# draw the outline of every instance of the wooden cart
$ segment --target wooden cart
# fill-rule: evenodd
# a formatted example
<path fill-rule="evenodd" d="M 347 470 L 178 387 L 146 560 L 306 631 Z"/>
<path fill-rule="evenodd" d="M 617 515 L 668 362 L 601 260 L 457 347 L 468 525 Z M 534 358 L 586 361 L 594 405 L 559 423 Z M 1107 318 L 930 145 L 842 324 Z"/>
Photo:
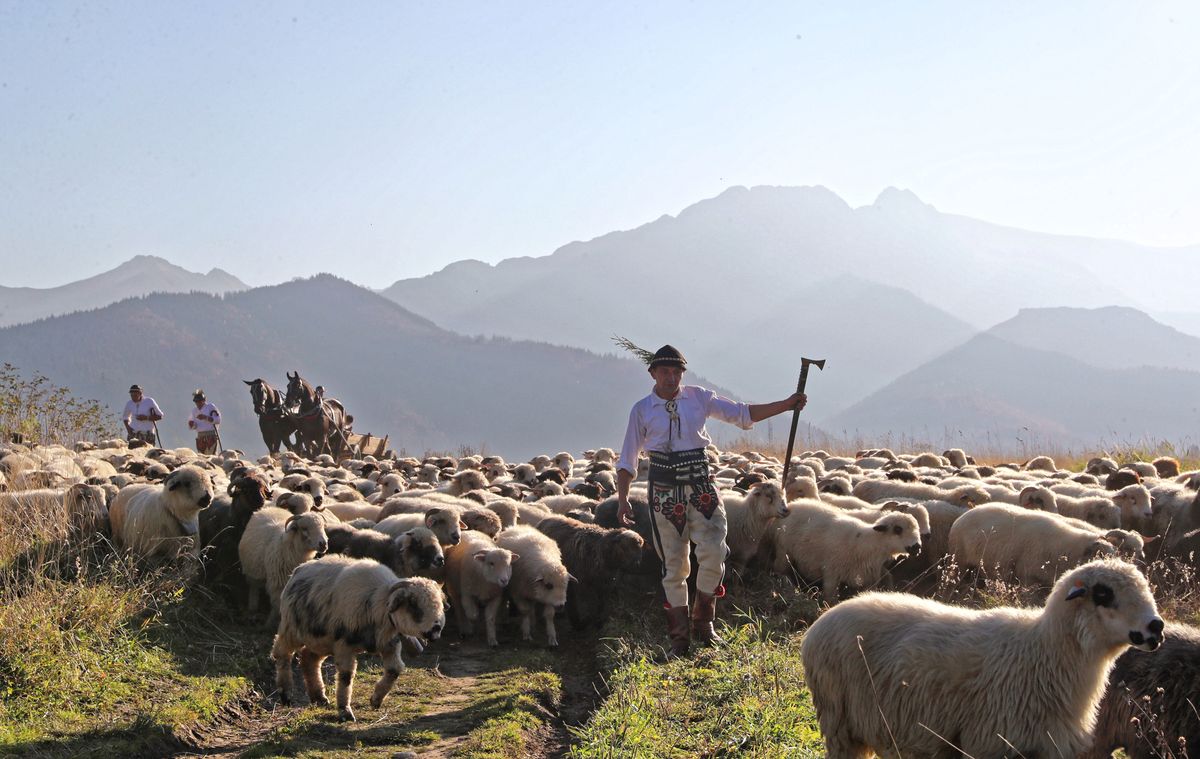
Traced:
<path fill-rule="evenodd" d="M 347 434 L 348 449 L 345 454 L 346 457 L 360 458 L 365 455 L 370 455 L 381 458 L 387 449 L 389 436 L 385 435 L 381 438 L 368 433 L 362 435 L 354 433 Z"/>

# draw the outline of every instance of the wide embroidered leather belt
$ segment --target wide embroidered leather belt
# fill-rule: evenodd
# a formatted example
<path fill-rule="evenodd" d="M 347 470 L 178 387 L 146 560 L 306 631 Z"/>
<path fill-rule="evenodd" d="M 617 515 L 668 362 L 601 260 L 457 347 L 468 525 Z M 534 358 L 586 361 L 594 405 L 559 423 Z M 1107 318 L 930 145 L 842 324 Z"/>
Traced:
<path fill-rule="evenodd" d="M 649 481 L 659 484 L 690 485 L 710 482 L 709 467 L 705 449 L 701 448 L 682 451 L 669 452 L 649 451 L 650 464 Z"/>

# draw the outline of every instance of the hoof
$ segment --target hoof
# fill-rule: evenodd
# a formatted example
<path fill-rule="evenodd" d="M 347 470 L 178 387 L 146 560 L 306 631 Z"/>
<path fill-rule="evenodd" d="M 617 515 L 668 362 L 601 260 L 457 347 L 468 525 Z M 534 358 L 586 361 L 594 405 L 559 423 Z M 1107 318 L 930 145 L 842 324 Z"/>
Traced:
<path fill-rule="evenodd" d="M 379 698 L 372 697 L 369 702 L 372 709 L 380 709 L 383 699 Z"/>
<path fill-rule="evenodd" d="M 292 706 L 292 700 L 288 694 L 284 692 L 281 692 L 278 699 L 281 706 Z"/>
<path fill-rule="evenodd" d="M 312 704 L 322 706 L 328 706 L 330 703 L 327 697 L 321 695 L 311 700 Z"/>
<path fill-rule="evenodd" d="M 346 722 L 352 722 L 357 721 L 353 711 L 351 709 L 347 709 L 339 712 L 339 721 Z"/>

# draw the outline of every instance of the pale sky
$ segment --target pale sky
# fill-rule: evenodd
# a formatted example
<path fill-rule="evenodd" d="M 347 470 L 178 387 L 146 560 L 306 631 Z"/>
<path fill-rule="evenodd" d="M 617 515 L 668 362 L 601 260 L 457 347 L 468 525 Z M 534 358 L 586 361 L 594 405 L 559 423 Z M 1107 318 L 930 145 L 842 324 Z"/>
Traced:
<path fill-rule="evenodd" d="M 47 287 L 99 273 L 137 254 L 159 255 L 194 271 L 219 266 L 258 286 L 327 270 L 373 288 L 432 272 L 457 259 L 547 255 L 561 244 L 643 224 L 735 185 L 825 185 L 855 206 L 867 204 L 887 185 L 911 189 L 938 209 L 1029 229 L 1173 246 L 1200 242 L 1200 6 L 1193 2 L 657 2 L 610 2 L 82 3 L 0 0 L 0 284 Z"/>

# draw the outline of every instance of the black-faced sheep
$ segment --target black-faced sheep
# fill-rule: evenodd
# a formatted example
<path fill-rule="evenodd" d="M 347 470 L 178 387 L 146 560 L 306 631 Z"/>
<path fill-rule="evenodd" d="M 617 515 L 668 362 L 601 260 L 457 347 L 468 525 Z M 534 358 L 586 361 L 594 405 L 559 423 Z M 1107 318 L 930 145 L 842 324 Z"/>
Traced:
<path fill-rule="evenodd" d="M 517 559 L 513 559 L 511 580 L 507 587 L 507 594 L 521 617 L 522 640 L 532 641 L 532 627 L 534 614 L 540 612 L 545 624 L 548 646 L 557 647 L 558 642 L 554 619 L 556 612 L 566 605 L 568 583 L 573 579 L 564 565 L 559 547 L 553 539 L 532 527 L 519 525 L 499 534 L 495 541 L 500 548 L 510 551 Z"/>
<path fill-rule="evenodd" d="M 1152 652 L 1163 641 L 1163 626 L 1148 584 L 1133 566 L 1117 561 L 1101 561 L 1082 566 L 1061 577 L 1041 610 L 1005 608 L 973 611 L 899 593 L 869 593 L 830 609 L 810 627 L 801 644 L 801 654 L 829 759 L 861 759 L 874 751 L 882 756 L 1075 757 L 1088 748 L 1107 673 L 1115 658 L 1130 645 Z"/>
<path fill-rule="evenodd" d="M 239 558 L 248 587 L 248 606 L 251 613 L 257 612 L 260 594 L 266 590 L 272 609 L 267 625 L 272 627 L 278 618 L 280 592 L 295 568 L 325 552 L 328 546 L 324 520 L 316 512 L 296 515 L 277 507 L 265 506 L 253 514 L 239 542 Z"/>
<path fill-rule="evenodd" d="M 140 557 L 162 556 L 173 557 L 186 551 L 198 556 L 200 550 L 198 513 L 209 506 L 213 498 L 213 487 L 208 472 L 189 466 L 180 468 L 166 477 L 162 485 L 130 485 L 121 489 L 109 510 L 114 542 L 118 548 L 128 549 Z"/>
<path fill-rule="evenodd" d="M 423 527 L 416 527 L 394 536 L 371 529 L 357 529 L 347 524 L 330 524 L 325 527 L 328 543 L 327 553 L 347 555 L 353 558 L 370 558 L 386 566 L 401 577 L 429 576 L 444 567 L 444 551 L 433 532 Z"/>
<path fill-rule="evenodd" d="M 333 655 L 338 671 L 336 702 L 341 719 L 355 720 L 351 699 L 358 653 L 379 654 L 385 673 L 376 686 L 369 704 L 378 709 L 405 665 L 401 657 L 401 638 L 425 636 L 436 640 L 445 626 L 444 596 L 436 583 L 426 578 L 401 579 L 378 562 L 331 556 L 299 566 L 282 590 L 280 622 L 272 650 L 281 703 L 290 704 L 292 685 L 292 658 L 298 651 L 303 679 L 311 703 L 328 705 L 320 670 L 323 659 Z"/>
<path fill-rule="evenodd" d="M 563 563 L 575 581 L 569 584 L 566 604 L 568 617 L 575 629 L 581 629 L 590 624 L 603 624 L 606 606 L 619 581 L 621 573 L 636 566 L 640 560 L 644 545 L 643 539 L 636 532 L 626 529 L 609 529 L 561 516 L 551 516 L 538 523 L 537 529 L 555 541 L 561 552 Z"/>

